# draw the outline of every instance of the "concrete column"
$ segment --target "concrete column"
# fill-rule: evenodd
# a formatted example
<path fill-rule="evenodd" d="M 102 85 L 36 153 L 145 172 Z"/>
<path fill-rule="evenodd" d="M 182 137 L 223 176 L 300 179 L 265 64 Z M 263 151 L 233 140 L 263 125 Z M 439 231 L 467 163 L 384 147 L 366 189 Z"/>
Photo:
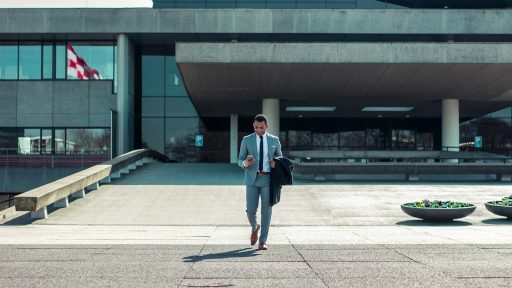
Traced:
<path fill-rule="evenodd" d="M 280 106 L 279 99 L 263 99 L 262 108 L 262 113 L 267 116 L 269 127 L 267 131 L 271 134 L 276 136 L 279 137 L 280 125 Z"/>
<path fill-rule="evenodd" d="M 453 151 L 459 151 L 459 99 L 443 99 L 442 104 L 442 145 L 444 150 Z M 448 146 L 450 148 L 444 148 Z"/>
<path fill-rule="evenodd" d="M 459 99 L 443 99 L 442 102 L 442 149 L 445 151 L 459 151 Z M 444 162 L 458 163 L 458 159 L 445 159 Z"/>
<path fill-rule="evenodd" d="M 238 155 L 238 114 L 231 114 L 230 121 L 230 163 L 237 163 Z"/>
<path fill-rule="evenodd" d="M 117 51 L 118 55 L 117 64 L 117 83 L 118 83 L 117 100 L 117 156 L 129 152 L 129 144 L 130 142 L 129 137 L 130 133 L 129 129 L 130 109 L 129 89 L 130 85 L 129 68 L 129 52 L 130 42 L 128 36 L 125 34 L 119 34 L 117 38 Z"/>

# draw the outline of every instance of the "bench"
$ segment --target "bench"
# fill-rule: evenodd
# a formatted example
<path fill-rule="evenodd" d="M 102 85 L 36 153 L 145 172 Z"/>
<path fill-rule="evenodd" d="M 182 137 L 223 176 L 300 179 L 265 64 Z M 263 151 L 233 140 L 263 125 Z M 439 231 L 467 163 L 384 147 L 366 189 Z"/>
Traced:
<path fill-rule="evenodd" d="M 124 174 L 146 163 L 153 163 L 156 159 L 163 162 L 169 161 L 165 156 L 151 150 L 143 149 L 139 149 L 127 153 L 105 162 L 83 170 L 50 183 L 36 188 L 21 194 L 14 197 L 15 205 L 17 211 L 31 211 L 31 219 L 42 219 L 47 218 L 47 206 L 52 204 L 57 208 L 64 208 L 69 207 L 68 196 L 75 198 L 81 198 L 85 197 L 85 188 L 99 189 L 100 181 L 108 183 L 114 178 L 119 178 Z"/>

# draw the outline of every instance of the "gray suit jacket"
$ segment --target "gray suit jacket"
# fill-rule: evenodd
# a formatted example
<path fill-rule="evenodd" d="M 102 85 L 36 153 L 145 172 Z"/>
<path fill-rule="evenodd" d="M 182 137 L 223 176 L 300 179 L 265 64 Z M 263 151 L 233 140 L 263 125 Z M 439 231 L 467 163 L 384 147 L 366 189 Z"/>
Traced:
<path fill-rule="evenodd" d="M 245 136 L 242 141 L 241 144 L 238 161 L 238 165 L 245 170 L 245 175 L 244 180 L 246 186 L 254 185 L 256 179 L 258 167 L 259 156 L 258 149 L 256 145 L 256 134 L 252 132 L 252 134 Z M 263 161 L 267 161 L 276 157 L 282 157 L 281 145 L 278 137 L 267 133 L 267 138 L 268 152 L 267 159 L 263 159 Z M 256 161 L 251 165 L 244 167 L 243 163 L 246 158 L 248 154 L 253 155 Z"/>

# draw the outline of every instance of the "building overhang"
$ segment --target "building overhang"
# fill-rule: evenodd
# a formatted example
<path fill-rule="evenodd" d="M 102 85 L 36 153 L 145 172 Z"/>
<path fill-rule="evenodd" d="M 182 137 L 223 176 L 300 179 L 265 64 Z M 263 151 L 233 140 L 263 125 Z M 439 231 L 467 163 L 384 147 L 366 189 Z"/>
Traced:
<path fill-rule="evenodd" d="M 476 117 L 512 105 L 512 44 L 473 43 L 469 44 L 441 43 L 178 43 L 176 47 L 176 59 L 189 94 L 199 114 L 203 117 L 213 117 L 226 116 L 232 113 L 250 116 L 261 112 L 261 100 L 267 98 L 277 98 L 281 100 L 281 115 L 293 117 L 301 114 L 319 117 L 374 117 L 381 114 L 394 117 L 441 117 L 441 100 L 451 98 L 460 99 L 460 117 Z M 415 107 L 409 111 L 395 112 L 367 112 L 361 110 L 367 106 Z M 336 106 L 335 111 L 286 111 L 286 106 Z"/>

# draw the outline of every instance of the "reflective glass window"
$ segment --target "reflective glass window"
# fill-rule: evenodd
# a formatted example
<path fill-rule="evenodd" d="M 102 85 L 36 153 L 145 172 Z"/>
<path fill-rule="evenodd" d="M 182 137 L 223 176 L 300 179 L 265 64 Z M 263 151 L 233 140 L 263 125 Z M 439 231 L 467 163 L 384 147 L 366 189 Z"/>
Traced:
<path fill-rule="evenodd" d="M 311 145 L 311 131 L 310 131 L 289 130 L 291 131 L 288 131 L 288 147 L 295 147 L 298 149 L 308 149 Z"/>
<path fill-rule="evenodd" d="M 164 115 L 164 110 L 165 106 L 164 101 L 164 97 L 143 97 L 142 100 L 142 116 L 144 117 L 148 116 L 155 117 L 163 117 Z"/>
<path fill-rule="evenodd" d="M 17 79 L 18 71 L 18 45 L 0 45 L 0 79 Z"/>
<path fill-rule="evenodd" d="M 21 154 L 40 154 L 40 129 L 23 129 L 23 133 L 22 134 L 18 139 L 18 152 Z"/>
<path fill-rule="evenodd" d="M 54 140 L 55 150 L 55 154 L 65 154 L 65 138 L 66 140 L 65 133 L 65 129 L 55 129 L 55 136 Z"/>
<path fill-rule="evenodd" d="M 173 96 L 186 97 L 187 95 L 183 81 L 180 73 L 176 64 L 176 60 L 175 56 L 168 56 L 164 58 L 166 63 L 165 72 L 166 76 L 165 83 L 166 87 L 165 88 L 165 96 Z"/>
<path fill-rule="evenodd" d="M 42 49 L 41 45 L 19 45 L 19 80 L 36 79 L 41 79 L 41 49 Z"/>
<path fill-rule="evenodd" d="M 114 56 L 114 45 L 96 44 L 87 45 L 80 43 L 69 43 L 67 47 L 67 79 L 78 79 L 82 80 L 93 79 L 107 79 L 114 80 L 114 68 L 116 64 Z"/>
<path fill-rule="evenodd" d="M 164 92 L 165 62 L 164 56 L 154 56 L 146 55 L 142 57 L 142 97 L 155 96 L 164 96 Z"/>
<path fill-rule="evenodd" d="M 338 148 L 338 133 L 334 132 L 335 133 L 317 133 L 313 132 L 313 148 L 315 149 L 330 150 L 337 150 Z"/>
<path fill-rule="evenodd" d="M 178 98 L 165 98 L 165 115 L 169 117 L 197 117 L 196 111 L 192 103 L 188 97 L 182 97 Z"/>
<path fill-rule="evenodd" d="M 166 118 L 165 127 L 165 155 L 174 161 L 181 162 L 197 162 L 197 148 L 195 146 L 195 137 L 199 132 L 199 118 Z"/>
<path fill-rule="evenodd" d="M 45 44 L 44 46 L 43 44 L 43 79 L 52 79 L 53 77 L 53 45 L 49 44 Z"/>
<path fill-rule="evenodd" d="M 54 48 L 56 49 L 55 70 L 55 74 L 56 79 L 65 79 L 66 75 L 66 46 L 63 44 L 59 44 Z"/>
<path fill-rule="evenodd" d="M 67 129 L 66 134 L 66 154 L 109 154 L 110 140 L 110 129 Z"/>
<path fill-rule="evenodd" d="M 152 118 L 142 117 L 142 136 L 141 134 L 142 141 L 142 148 L 152 149 L 164 155 L 164 118 Z"/>
<path fill-rule="evenodd" d="M 339 133 L 339 143 L 341 150 L 360 149 L 364 149 L 366 145 L 365 132 L 366 131 L 345 131 Z"/>
<path fill-rule="evenodd" d="M 40 143 L 41 153 L 44 154 L 52 154 L 53 141 L 52 134 L 52 129 L 42 129 L 41 132 L 41 145 Z"/>
<path fill-rule="evenodd" d="M 17 128 L 0 128 L 0 155 L 11 154 L 16 154 L 17 142 Z"/>

